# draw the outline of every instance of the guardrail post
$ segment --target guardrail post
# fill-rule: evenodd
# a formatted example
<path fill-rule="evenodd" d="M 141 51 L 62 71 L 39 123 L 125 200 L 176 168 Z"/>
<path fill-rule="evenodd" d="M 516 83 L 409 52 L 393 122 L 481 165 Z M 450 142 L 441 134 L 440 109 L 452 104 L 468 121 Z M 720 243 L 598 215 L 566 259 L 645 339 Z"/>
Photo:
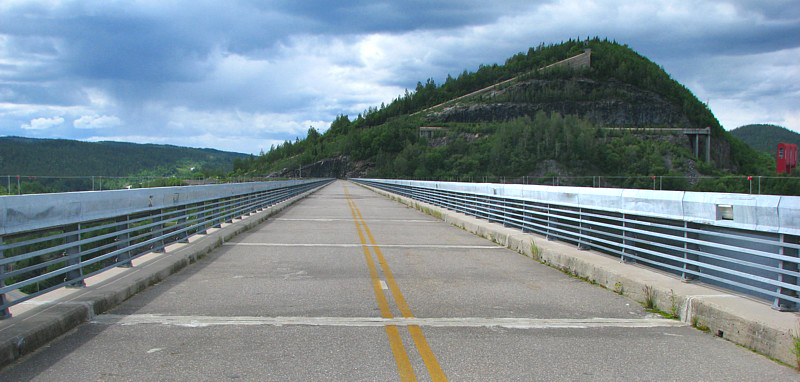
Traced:
<path fill-rule="evenodd" d="M 798 250 L 793 248 L 787 248 L 783 244 L 796 244 L 800 243 L 800 237 L 784 234 L 780 234 L 780 245 L 779 254 L 785 256 L 798 257 Z M 774 299 L 772 308 L 781 311 L 798 311 L 798 304 L 792 301 L 786 300 L 778 297 Z M 793 262 L 780 260 L 779 265 L 781 269 L 798 272 L 798 265 L 797 261 Z M 794 285 L 798 285 L 798 278 L 780 273 L 778 277 L 778 281 Z M 780 294 L 794 297 L 798 297 L 797 291 L 779 286 L 777 290 Z"/>
<path fill-rule="evenodd" d="M 627 247 L 630 243 L 627 238 L 630 236 L 627 229 L 628 226 L 627 221 L 628 220 L 627 215 L 623 213 L 622 216 L 623 232 L 622 230 L 623 236 L 623 247 L 622 251 L 621 260 L 624 263 L 635 263 L 636 261 L 635 259 L 627 256 L 626 255 L 629 251 Z"/>
<path fill-rule="evenodd" d="M 696 244 L 691 244 L 684 240 L 684 259 L 697 261 L 700 258 L 695 254 L 690 254 L 687 250 L 691 249 L 695 250 L 700 247 Z M 693 226 L 688 222 L 684 222 L 684 239 L 697 239 L 699 234 L 690 234 L 687 230 Z M 699 277 L 692 273 L 682 272 L 682 282 L 692 282 L 690 281 L 695 280 Z M 684 270 L 699 271 L 699 266 L 693 265 L 683 262 L 683 266 Z"/>
<path fill-rule="evenodd" d="M 208 201 L 204 201 L 199 203 L 198 204 L 199 210 L 198 220 L 201 220 L 203 223 L 202 227 L 198 229 L 197 234 L 202 235 L 207 235 L 207 229 L 209 225 L 207 217 L 211 214 L 207 209 Z"/>
<path fill-rule="evenodd" d="M 191 205 L 187 204 L 180 208 L 181 217 L 178 220 L 176 226 L 176 230 L 181 230 L 187 227 L 187 215 L 191 209 Z M 176 242 L 181 243 L 189 243 L 188 237 L 190 232 L 186 231 L 181 232 L 176 238 Z"/>
<path fill-rule="evenodd" d="M 268 206 L 272 206 L 278 203 L 281 198 L 281 191 L 279 190 L 272 190 L 270 191 L 269 192 L 269 201 Z"/>
<path fill-rule="evenodd" d="M 241 214 L 238 219 L 243 219 L 251 215 L 251 211 L 250 208 L 252 207 L 248 207 L 252 199 L 252 194 L 246 194 L 241 204 L 242 207 L 245 208 L 241 213 Z"/>
<path fill-rule="evenodd" d="M 0 309 L 0 319 L 10 318 L 11 314 L 7 305 L 9 302 L 5 294 L 0 294 L 0 305 L 4 306 L 4 308 Z M 6 265 L 0 265 L 0 288 L 5 287 L 5 279 Z M 0 248 L 0 259 L 4 258 L 4 251 Z M 0 236 L 0 246 L 4 245 L 3 244 L 3 238 L 4 237 Z"/>
<path fill-rule="evenodd" d="M 116 258 L 117 267 L 128 268 L 132 267 L 131 256 L 131 250 L 120 253 Z M 117 250 L 121 250 L 129 246 L 130 233 L 128 231 L 117 236 L 115 239 L 117 242 Z M 123 222 L 127 222 L 130 220 L 128 215 L 116 218 L 117 223 Z M 130 227 L 128 223 L 121 225 L 123 231 L 127 231 Z"/>
<path fill-rule="evenodd" d="M 78 288 L 85 287 L 85 282 L 82 277 L 82 268 L 78 268 L 73 270 L 68 271 L 65 276 L 65 282 L 69 282 L 68 287 Z M 82 246 L 78 245 L 67 248 L 64 254 L 68 258 L 66 262 L 67 266 L 79 265 L 81 261 L 80 257 L 81 247 Z M 65 244 L 80 241 L 80 234 L 81 224 L 79 223 L 76 225 L 67 227 L 66 230 L 75 232 L 75 234 L 67 236 L 65 239 Z"/>
<path fill-rule="evenodd" d="M 237 219 L 241 220 L 243 217 L 243 212 L 239 211 L 244 204 L 246 202 L 242 199 L 247 198 L 240 195 L 241 196 L 236 197 L 239 199 L 234 204 L 233 211 L 234 209 L 234 214 L 231 219 L 231 223 L 233 220 Z"/>
<path fill-rule="evenodd" d="M 259 194 L 256 192 L 249 195 L 249 201 L 251 205 L 248 210 L 248 216 L 257 213 L 259 206 L 258 197 L 259 199 Z"/>
<path fill-rule="evenodd" d="M 251 214 L 255 214 L 259 212 L 261 208 L 262 203 L 264 202 L 259 199 L 263 196 L 262 192 L 257 192 L 253 193 L 251 198 L 252 202 L 251 210 Z"/>
<path fill-rule="evenodd" d="M 478 197 L 473 194 L 469 196 L 468 203 L 470 204 L 471 210 L 468 214 L 474 217 L 479 217 L 477 210 L 478 206 Z"/>
<path fill-rule="evenodd" d="M 232 212 L 236 207 L 236 203 L 229 203 L 234 197 L 228 197 L 230 198 L 225 198 L 225 206 L 224 211 L 225 209 L 226 214 L 230 214 L 225 220 L 224 222 L 229 224 L 233 223 L 233 217 L 234 219 Z"/>
<path fill-rule="evenodd" d="M 240 220 L 245 218 L 246 217 L 250 216 L 250 210 L 248 206 L 250 202 L 251 198 L 251 194 L 245 194 L 240 204 L 240 207 L 241 211 L 239 217 Z"/>
<path fill-rule="evenodd" d="M 555 239 L 550 235 L 551 223 L 552 209 L 550 204 L 547 204 L 546 207 L 547 222 L 546 225 L 546 232 L 545 236 L 546 240 L 551 241 Z"/>
<path fill-rule="evenodd" d="M 224 208 L 223 204 L 224 198 L 219 198 L 210 201 L 214 206 L 215 211 L 211 212 L 212 216 L 217 215 L 211 219 L 211 228 L 220 229 L 223 220 Z"/>
<path fill-rule="evenodd" d="M 590 248 L 589 246 L 584 239 L 583 228 L 583 222 L 584 218 L 583 215 L 582 208 L 578 207 L 578 217 L 579 221 L 578 230 L 578 246 L 579 250 L 589 250 Z"/>
<path fill-rule="evenodd" d="M 155 238 L 164 235 L 164 224 L 155 224 L 151 229 L 151 238 Z M 166 252 L 165 245 L 165 241 L 163 238 L 153 243 L 153 252 L 160 253 Z M 160 215 L 162 215 L 164 211 L 163 209 L 159 209 L 155 211 L 156 217 L 152 218 L 154 223 L 157 223 L 165 219 Z"/>
<path fill-rule="evenodd" d="M 529 212 L 533 207 L 534 206 L 529 206 L 525 200 L 521 200 L 522 206 L 522 220 L 521 227 L 520 227 L 522 232 L 525 233 L 531 231 L 527 229 L 528 226 L 530 221 L 529 216 Z"/>
<path fill-rule="evenodd" d="M 264 208 L 266 197 L 265 200 L 259 201 L 255 207 L 255 212 L 259 212 L 263 210 Z M 260 198 L 268 196 L 268 194 L 267 193 L 262 191 L 257 194 L 256 198 Z"/>
<path fill-rule="evenodd" d="M 498 200 L 498 206 L 501 211 L 502 211 L 502 222 L 503 227 L 507 227 L 509 226 L 507 216 L 507 202 L 505 198 L 502 198 Z"/>
<path fill-rule="evenodd" d="M 477 218 L 484 219 L 488 220 L 488 217 L 485 212 L 485 203 L 488 197 L 484 196 L 476 195 L 475 200 L 476 198 L 476 213 L 475 215 Z"/>

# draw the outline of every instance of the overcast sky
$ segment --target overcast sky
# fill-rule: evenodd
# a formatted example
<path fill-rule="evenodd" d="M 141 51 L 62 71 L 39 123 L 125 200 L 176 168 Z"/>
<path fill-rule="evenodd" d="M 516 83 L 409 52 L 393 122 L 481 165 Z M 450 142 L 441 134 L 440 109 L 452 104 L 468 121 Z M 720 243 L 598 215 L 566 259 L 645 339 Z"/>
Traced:
<path fill-rule="evenodd" d="M 121 1 L 0 0 L 0 135 L 158 143 L 256 153 L 284 140 L 304 136 L 310 125 L 324 131 L 337 114 L 354 116 L 368 107 L 387 103 L 429 76 L 438 82 L 482 64 L 503 63 L 506 58 L 534 46 L 595 35 L 625 43 L 657 63 L 706 103 L 727 130 L 749 123 L 775 123 L 800 132 L 800 0 L 723 1 L 639 0 L 618 1 L 452 0 L 437 1 L 295 0 L 153 0 Z"/>

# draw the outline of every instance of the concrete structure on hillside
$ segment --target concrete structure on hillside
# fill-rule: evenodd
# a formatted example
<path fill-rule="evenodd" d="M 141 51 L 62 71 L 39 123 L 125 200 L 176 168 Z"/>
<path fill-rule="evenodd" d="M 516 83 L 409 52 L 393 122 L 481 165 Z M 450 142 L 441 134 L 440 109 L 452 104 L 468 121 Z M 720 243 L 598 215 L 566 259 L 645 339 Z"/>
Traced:
<path fill-rule="evenodd" d="M 424 138 L 431 139 L 435 136 L 437 132 L 442 132 L 446 133 L 448 129 L 445 127 L 423 126 L 418 127 L 419 137 Z"/>
<path fill-rule="evenodd" d="M 700 159 L 704 158 L 706 162 L 711 162 L 711 127 L 697 129 L 675 128 L 654 128 L 648 127 L 644 128 L 634 127 L 603 127 L 602 130 L 621 131 L 628 131 L 632 133 L 645 134 L 649 133 L 658 134 L 662 133 L 681 134 L 688 136 L 690 147 L 696 158 Z M 701 136 L 703 143 L 704 150 L 701 154 Z"/>
<path fill-rule="evenodd" d="M 591 49 L 588 48 L 583 51 L 585 52 L 580 54 L 547 66 L 539 70 L 545 70 L 550 68 L 559 67 L 565 67 L 573 69 L 587 69 L 591 67 Z"/>

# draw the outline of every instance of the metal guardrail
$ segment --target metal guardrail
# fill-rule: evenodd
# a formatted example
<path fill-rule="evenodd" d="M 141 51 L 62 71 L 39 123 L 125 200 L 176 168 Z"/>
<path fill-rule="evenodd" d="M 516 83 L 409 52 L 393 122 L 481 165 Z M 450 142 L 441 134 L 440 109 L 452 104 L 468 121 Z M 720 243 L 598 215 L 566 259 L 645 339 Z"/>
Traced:
<path fill-rule="evenodd" d="M 184 176 L 92 176 L 41 175 L 8 174 L 0 176 L 0 195 L 23 195 L 32 194 L 114 190 L 165 187 L 192 186 L 214 184 L 228 184 L 262 182 L 282 180 L 293 180 L 289 178 L 275 178 L 268 175 L 260 175 L 224 177 Z"/>
<path fill-rule="evenodd" d="M 66 286 L 81 287 L 86 278 L 115 267 L 130 267 L 133 259 L 150 252 L 161 251 L 170 243 L 187 242 L 190 235 L 205 234 L 208 229 L 250 214 L 332 181 L 331 179 L 316 179 L 236 184 L 173 187 L 127 190 L 8 196 L 0 197 L 0 318 L 10 317 L 9 307 L 58 288 Z M 7 298 L 13 292 L 15 299 Z"/>
<path fill-rule="evenodd" d="M 773 308 L 785 311 L 796 311 L 800 302 L 799 272 L 800 230 L 800 197 L 666 191 L 495 184 L 365 179 L 352 179 L 357 182 L 459 212 L 573 244 L 583 249 L 590 249 L 619 257 L 622 261 L 639 263 L 679 276 L 685 281 L 695 280 L 753 296 L 773 303 Z"/>

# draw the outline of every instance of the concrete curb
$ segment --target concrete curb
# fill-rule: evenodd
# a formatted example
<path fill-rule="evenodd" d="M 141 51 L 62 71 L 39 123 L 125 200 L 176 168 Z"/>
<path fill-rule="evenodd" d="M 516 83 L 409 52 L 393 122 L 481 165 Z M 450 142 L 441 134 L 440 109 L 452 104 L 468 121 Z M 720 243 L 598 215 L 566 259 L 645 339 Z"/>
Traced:
<path fill-rule="evenodd" d="M 105 312 L 150 286 L 156 284 L 206 255 L 232 238 L 258 225 L 289 206 L 322 188 L 318 187 L 244 218 L 207 235 L 177 250 L 168 252 L 161 256 L 83 290 L 75 297 L 44 304 L 36 308 L 0 322 L 0 368 L 7 365 L 75 328 L 79 325 L 92 319 L 96 315 Z"/>
<path fill-rule="evenodd" d="M 469 232 L 487 239 L 547 265 L 642 303 L 649 297 L 659 310 L 678 316 L 682 321 L 788 365 L 800 368 L 800 355 L 793 352 L 797 338 L 800 334 L 800 317 L 797 313 L 779 312 L 763 303 L 703 285 L 682 282 L 673 276 L 633 264 L 621 263 L 618 258 L 592 251 L 579 249 L 566 243 L 549 241 L 545 237 L 472 217 L 365 185 L 361 186 Z"/>

